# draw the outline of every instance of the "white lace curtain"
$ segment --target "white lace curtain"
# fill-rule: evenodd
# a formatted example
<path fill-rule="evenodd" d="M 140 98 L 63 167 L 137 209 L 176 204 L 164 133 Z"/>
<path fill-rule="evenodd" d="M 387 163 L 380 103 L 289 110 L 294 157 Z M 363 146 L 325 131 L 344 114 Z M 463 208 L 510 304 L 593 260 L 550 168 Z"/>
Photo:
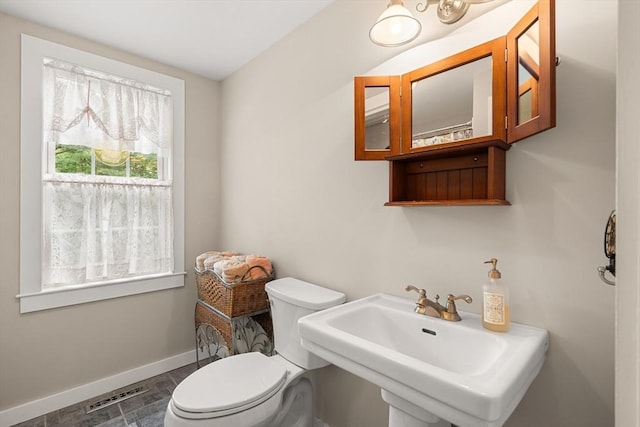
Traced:
<path fill-rule="evenodd" d="M 135 151 L 145 153 L 157 153 L 160 180 L 119 177 L 55 173 L 53 168 L 43 175 L 43 224 L 42 285 L 43 289 L 72 285 L 84 285 L 173 272 L 173 227 L 172 182 L 168 173 L 160 174 L 161 164 L 171 164 L 172 128 L 172 100 L 168 94 L 140 83 L 98 74 L 70 64 L 50 61 L 44 65 L 44 142 L 50 165 L 55 151 L 55 144 L 82 145 L 102 149 Z"/>
<path fill-rule="evenodd" d="M 44 109 L 43 113 L 45 138 L 63 145 L 82 145 L 102 149 L 135 151 L 146 154 L 155 153 L 162 155 L 169 149 L 172 133 L 172 98 L 167 91 L 134 81 L 100 73 L 69 63 L 53 60 L 47 60 L 44 65 Z"/>
<path fill-rule="evenodd" d="M 173 229 L 171 195 L 171 187 L 142 185 L 132 183 L 125 185 L 83 182 L 68 182 L 52 179 L 44 182 L 45 225 L 44 242 L 43 288 L 77 285 L 156 274 L 173 272 Z"/>

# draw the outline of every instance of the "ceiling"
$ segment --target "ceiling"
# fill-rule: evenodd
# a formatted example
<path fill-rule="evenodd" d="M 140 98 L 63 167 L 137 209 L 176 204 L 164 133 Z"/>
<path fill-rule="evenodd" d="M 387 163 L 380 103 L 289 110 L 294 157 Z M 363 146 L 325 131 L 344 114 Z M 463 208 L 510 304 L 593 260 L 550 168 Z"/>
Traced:
<path fill-rule="evenodd" d="M 18 17 L 63 31 L 216 80 L 222 80 L 278 41 L 284 36 L 330 4 L 332 0 L 64 0 L 0 0 L 0 11 Z"/>

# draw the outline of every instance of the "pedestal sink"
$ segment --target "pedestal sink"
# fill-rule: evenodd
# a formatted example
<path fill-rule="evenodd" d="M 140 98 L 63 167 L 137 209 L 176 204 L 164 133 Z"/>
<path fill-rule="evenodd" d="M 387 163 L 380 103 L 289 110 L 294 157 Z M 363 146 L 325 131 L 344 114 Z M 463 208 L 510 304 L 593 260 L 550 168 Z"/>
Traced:
<path fill-rule="evenodd" d="M 414 427 L 447 425 L 452 423 L 460 427 L 500 427 L 511 414 L 542 367 L 548 345 L 548 335 L 546 330 L 513 323 L 508 333 L 494 333 L 482 328 L 480 315 L 461 312 L 461 322 L 451 322 L 414 313 L 414 301 L 385 294 L 377 294 L 303 317 L 299 321 L 298 326 L 303 346 L 333 364 L 381 387 L 383 399 L 390 404 L 389 427 Z"/>

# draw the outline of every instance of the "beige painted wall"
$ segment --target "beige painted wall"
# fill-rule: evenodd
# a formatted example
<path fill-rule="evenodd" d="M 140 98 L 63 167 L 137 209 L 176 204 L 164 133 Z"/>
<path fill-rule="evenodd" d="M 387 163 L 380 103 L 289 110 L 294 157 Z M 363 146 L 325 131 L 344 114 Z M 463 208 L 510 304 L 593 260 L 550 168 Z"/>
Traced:
<path fill-rule="evenodd" d="M 613 426 L 614 394 L 614 289 L 600 283 L 595 267 L 604 263 L 602 236 L 605 222 L 615 203 L 615 103 L 616 1 L 561 0 L 557 2 L 557 51 L 563 62 L 557 70 L 557 127 L 514 146 L 507 154 L 507 194 L 511 207 L 447 207 L 395 208 L 382 206 L 387 199 L 388 173 L 386 162 L 353 162 L 353 76 L 363 74 L 402 50 L 376 47 L 367 38 L 368 29 L 388 0 L 339 0 L 222 83 L 221 169 L 225 184 L 221 190 L 222 242 L 226 249 L 261 252 L 273 257 L 280 276 L 291 275 L 346 292 L 349 300 L 378 292 L 403 295 L 403 285 L 413 283 L 435 293 L 470 293 L 476 301 L 467 309 L 478 313 L 481 287 L 487 268 L 481 263 L 491 257 L 499 258 L 504 280 L 511 286 L 513 320 L 545 328 L 551 333 L 547 363 L 506 426 Z M 387 409 L 374 386 L 331 366 L 314 373 L 319 416 L 333 427 L 386 427 Z"/>
<path fill-rule="evenodd" d="M 218 222 L 218 151 L 219 83 L 6 15 L 0 13 L 0 163 L 0 270 L 2 274 L 0 281 L 0 410 L 5 409 L 192 350 L 193 346 L 193 305 L 196 298 L 195 283 L 191 267 L 193 260 L 198 253 L 216 246 Z M 186 88 L 186 262 L 188 273 L 185 288 L 163 291 L 21 315 L 16 297 L 19 292 L 19 255 L 20 67 L 20 32 L 184 79 Z M 34 253 L 34 262 L 38 262 L 38 256 Z"/>

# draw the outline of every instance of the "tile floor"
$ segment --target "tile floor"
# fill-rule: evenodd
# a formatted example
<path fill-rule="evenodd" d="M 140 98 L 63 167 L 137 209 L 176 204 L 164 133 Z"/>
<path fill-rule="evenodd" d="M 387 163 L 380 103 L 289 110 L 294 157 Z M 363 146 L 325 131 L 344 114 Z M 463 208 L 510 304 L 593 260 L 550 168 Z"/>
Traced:
<path fill-rule="evenodd" d="M 162 427 L 167 405 L 174 389 L 182 380 L 197 369 L 195 363 L 177 369 L 96 397 L 16 425 L 16 427 Z M 127 390 L 139 386 L 145 386 L 149 391 L 96 411 L 86 415 L 86 407 L 91 404 L 121 391 Z"/>

